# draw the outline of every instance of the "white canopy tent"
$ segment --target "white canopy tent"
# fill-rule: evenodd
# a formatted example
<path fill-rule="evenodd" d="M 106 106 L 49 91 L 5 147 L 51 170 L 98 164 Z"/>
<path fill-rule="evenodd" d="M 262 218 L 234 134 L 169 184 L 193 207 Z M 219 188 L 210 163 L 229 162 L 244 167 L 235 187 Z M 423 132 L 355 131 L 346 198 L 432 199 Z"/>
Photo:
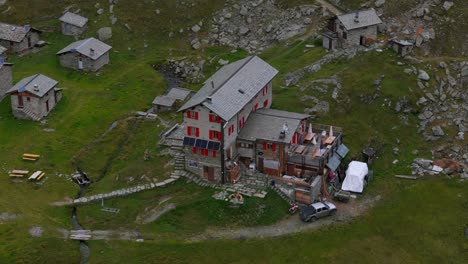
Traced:
<path fill-rule="evenodd" d="M 362 192 L 364 188 L 365 177 L 366 177 L 369 171 L 368 170 L 367 164 L 362 162 L 356 161 L 352 161 L 349 165 L 347 170 L 346 171 L 346 176 L 343 182 L 342 186 L 342 190 L 347 191 L 355 192 L 358 193 L 362 193 Z"/>

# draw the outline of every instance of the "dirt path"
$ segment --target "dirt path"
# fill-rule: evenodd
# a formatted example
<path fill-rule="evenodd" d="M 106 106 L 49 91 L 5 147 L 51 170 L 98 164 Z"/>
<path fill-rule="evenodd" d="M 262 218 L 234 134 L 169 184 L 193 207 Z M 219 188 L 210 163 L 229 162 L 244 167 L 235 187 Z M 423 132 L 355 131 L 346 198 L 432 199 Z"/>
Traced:
<path fill-rule="evenodd" d="M 327 9 L 331 12 L 336 15 L 341 15 L 343 12 L 335 6 L 328 2 L 329 1 L 323 0 L 316 0 L 321 6 Z"/>
<path fill-rule="evenodd" d="M 275 224 L 268 226 L 253 227 L 233 229 L 227 229 L 217 228 L 209 229 L 205 232 L 189 239 L 190 242 L 194 242 L 206 240 L 227 239 L 233 239 L 237 240 L 257 238 L 273 237 L 302 232 L 308 230 L 314 230 L 324 226 L 345 222 L 347 222 L 364 213 L 373 206 L 376 202 L 380 200 L 380 196 L 374 197 L 366 197 L 359 201 L 354 200 L 354 199 L 347 204 L 337 204 L 338 212 L 332 217 L 324 218 L 312 223 L 304 223 L 299 219 L 298 215 L 291 216 Z"/>

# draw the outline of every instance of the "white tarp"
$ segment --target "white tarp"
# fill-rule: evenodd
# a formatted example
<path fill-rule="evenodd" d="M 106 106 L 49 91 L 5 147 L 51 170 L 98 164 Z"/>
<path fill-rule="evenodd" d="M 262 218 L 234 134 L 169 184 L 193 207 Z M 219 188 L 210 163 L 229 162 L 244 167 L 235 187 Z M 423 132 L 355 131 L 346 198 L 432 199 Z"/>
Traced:
<path fill-rule="evenodd" d="M 368 173 L 368 169 L 367 164 L 362 162 L 356 161 L 352 161 L 349 165 L 347 170 L 346 171 L 346 176 L 343 182 L 342 186 L 342 190 L 347 191 L 355 192 L 358 193 L 362 193 L 362 192 L 364 188 L 364 180 L 366 176 Z"/>

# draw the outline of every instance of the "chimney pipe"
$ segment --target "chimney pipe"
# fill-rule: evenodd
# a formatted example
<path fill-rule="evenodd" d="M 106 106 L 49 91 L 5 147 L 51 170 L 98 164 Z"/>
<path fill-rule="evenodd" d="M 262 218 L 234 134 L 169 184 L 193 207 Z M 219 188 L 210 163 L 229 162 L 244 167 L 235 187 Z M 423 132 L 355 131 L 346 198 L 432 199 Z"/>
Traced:
<path fill-rule="evenodd" d="M 359 11 L 356 11 L 354 21 L 355 23 L 359 23 Z"/>
<path fill-rule="evenodd" d="M 34 84 L 34 91 L 39 91 L 39 89 L 38 84 Z"/>
<path fill-rule="evenodd" d="M 92 48 L 90 48 L 90 56 L 94 56 L 95 54 L 95 50 Z"/>

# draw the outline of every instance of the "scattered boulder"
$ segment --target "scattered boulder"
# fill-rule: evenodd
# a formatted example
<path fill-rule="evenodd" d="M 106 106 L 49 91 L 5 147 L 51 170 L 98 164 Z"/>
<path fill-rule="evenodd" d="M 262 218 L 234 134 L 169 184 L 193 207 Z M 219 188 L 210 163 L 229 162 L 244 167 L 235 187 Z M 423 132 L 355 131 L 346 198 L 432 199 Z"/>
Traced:
<path fill-rule="evenodd" d="M 423 81 L 428 81 L 430 80 L 430 76 L 429 75 L 426 71 L 422 70 L 419 70 L 419 72 L 418 79 L 425 80 Z"/>
<path fill-rule="evenodd" d="M 0 0 L 0 6 L 4 5 L 5 4 L 7 0 Z"/>
<path fill-rule="evenodd" d="M 430 170 L 432 168 L 433 162 L 432 160 L 425 159 L 419 158 L 417 159 L 415 159 L 414 162 L 416 164 L 422 168 L 428 170 Z"/>
<path fill-rule="evenodd" d="M 193 26 L 192 25 L 191 31 L 192 29 L 192 32 L 196 33 L 200 31 L 201 29 L 201 27 L 197 24 Z"/>
<path fill-rule="evenodd" d="M 28 230 L 29 234 L 33 237 L 41 237 L 43 233 L 43 231 L 42 227 L 38 226 L 34 226 Z"/>
<path fill-rule="evenodd" d="M 97 10 L 97 14 L 100 15 L 102 15 L 104 13 L 104 9 L 101 8 Z"/>
<path fill-rule="evenodd" d="M 104 41 L 109 39 L 112 38 L 112 28 L 108 27 L 102 27 L 104 28 L 100 28 L 97 32 L 99 40 Z"/>
<path fill-rule="evenodd" d="M 447 11 L 455 4 L 451 1 L 445 1 L 443 4 L 443 9 Z"/>
<path fill-rule="evenodd" d="M 434 136 L 444 136 L 445 134 L 441 127 L 439 126 L 436 126 L 432 127 L 432 132 Z"/>
<path fill-rule="evenodd" d="M 199 39 L 195 38 L 197 39 L 192 40 L 191 44 L 192 48 L 196 50 L 200 49 L 202 45 Z"/>
<path fill-rule="evenodd" d="M 385 0 L 378 0 L 374 3 L 375 7 L 379 8 L 380 7 L 384 4 L 385 4 Z"/>

